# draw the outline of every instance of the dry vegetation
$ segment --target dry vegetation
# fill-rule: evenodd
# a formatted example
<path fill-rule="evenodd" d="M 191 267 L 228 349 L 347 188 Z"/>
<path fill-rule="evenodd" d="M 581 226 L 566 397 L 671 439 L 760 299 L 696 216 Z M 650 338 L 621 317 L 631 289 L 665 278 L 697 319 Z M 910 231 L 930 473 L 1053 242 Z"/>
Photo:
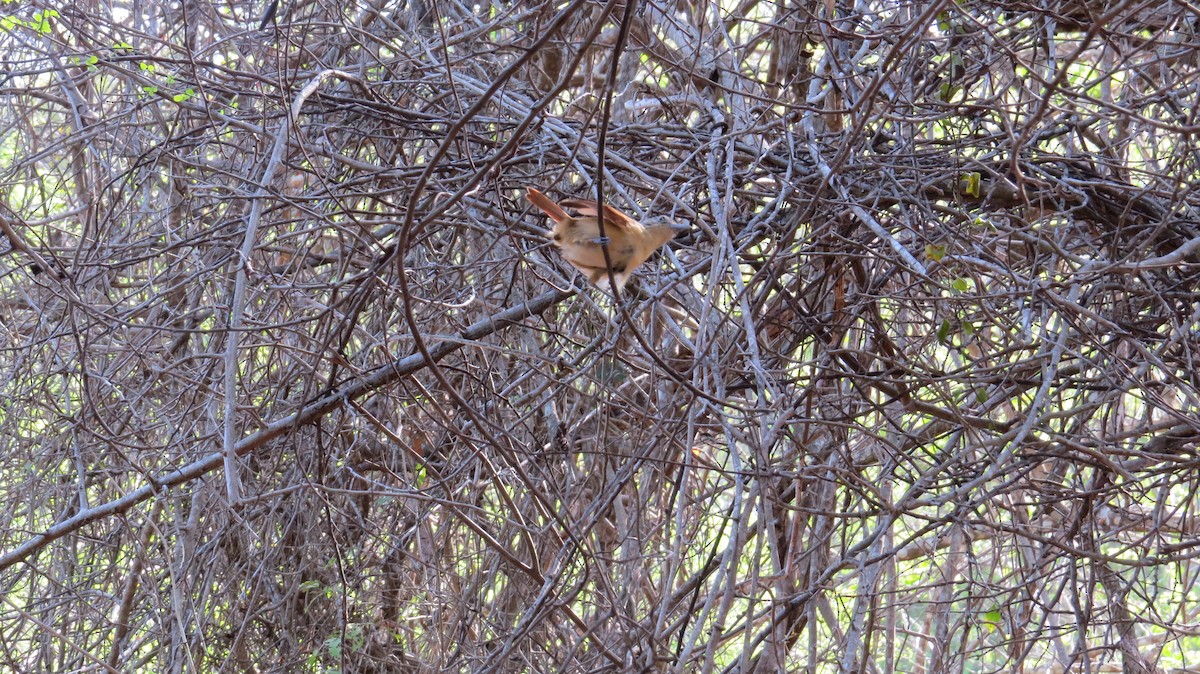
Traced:
<path fill-rule="evenodd" d="M 0 397 L 0 666 L 13 671 L 234 672 L 1168 672 L 1200 667 L 1197 522 L 1200 320 L 1200 15 L 1192 2 L 797 0 L 492 3 L 300 0 L 233 0 L 87 0 L 0 5 Z M 696 226 L 643 269 L 619 300 L 589 287 L 544 241 L 545 221 L 520 198 L 527 185 L 557 197 L 597 195 L 634 214 L 671 214 Z"/>

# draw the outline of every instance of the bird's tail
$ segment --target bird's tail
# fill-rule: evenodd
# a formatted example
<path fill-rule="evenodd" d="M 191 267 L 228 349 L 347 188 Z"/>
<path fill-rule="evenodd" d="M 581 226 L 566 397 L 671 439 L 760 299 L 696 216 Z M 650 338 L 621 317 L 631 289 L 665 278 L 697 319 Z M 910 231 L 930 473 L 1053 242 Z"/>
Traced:
<path fill-rule="evenodd" d="M 556 222 L 560 222 L 569 219 L 568 214 L 556 203 L 537 189 L 533 188 L 527 188 L 526 199 L 535 206 Z"/>

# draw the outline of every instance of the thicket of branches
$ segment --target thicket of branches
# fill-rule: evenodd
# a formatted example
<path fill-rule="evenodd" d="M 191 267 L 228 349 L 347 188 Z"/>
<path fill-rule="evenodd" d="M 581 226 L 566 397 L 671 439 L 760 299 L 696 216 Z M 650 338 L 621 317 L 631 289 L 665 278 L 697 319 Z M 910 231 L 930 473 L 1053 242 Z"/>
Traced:
<path fill-rule="evenodd" d="M 1200 667 L 1196 513 L 1200 264 L 1200 45 L 1196 5 L 1187 2 L 783 0 L 513 3 L 399 2 L 96 1 L 3 5 L 0 129 L 0 486 L 0 664 L 11 671 L 678 672 L 1165 672 Z M 620 299 L 588 287 L 544 240 L 545 220 L 521 198 L 528 185 L 554 196 L 602 197 L 633 215 L 670 214 L 695 226 L 637 273 Z"/>

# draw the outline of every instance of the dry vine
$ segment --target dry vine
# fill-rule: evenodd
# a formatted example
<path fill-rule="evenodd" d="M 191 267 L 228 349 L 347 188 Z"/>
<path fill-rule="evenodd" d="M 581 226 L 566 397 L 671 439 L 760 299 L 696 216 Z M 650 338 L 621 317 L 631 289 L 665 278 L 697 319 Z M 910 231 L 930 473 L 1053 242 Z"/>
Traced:
<path fill-rule="evenodd" d="M 1200 14 L 1192 2 L 782 0 L 517 3 L 131 0 L 42 3 L 3 5 L 0 134 L 0 365 L 3 369 L 0 661 L 13 671 L 676 672 L 1168 672 L 1198 667 L 1197 530 L 1200 298 Z M 696 229 L 642 269 L 619 302 L 582 282 L 545 242 L 545 221 L 520 198 L 527 186 L 689 220 Z"/>

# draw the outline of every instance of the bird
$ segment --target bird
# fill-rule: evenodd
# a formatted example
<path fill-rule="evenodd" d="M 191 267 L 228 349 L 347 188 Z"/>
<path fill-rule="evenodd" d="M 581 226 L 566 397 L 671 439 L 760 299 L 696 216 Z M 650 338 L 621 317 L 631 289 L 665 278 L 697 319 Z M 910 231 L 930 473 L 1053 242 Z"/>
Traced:
<path fill-rule="evenodd" d="M 527 188 L 526 199 L 554 221 L 554 227 L 546 232 L 546 236 L 559 248 L 564 259 L 587 276 L 593 284 L 602 287 L 608 285 L 610 268 L 606 263 L 604 248 L 607 244 L 612 275 L 618 290 L 622 289 L 631 277 L 634 270 L 652 256 L 655 251 L 682 231 L 689 230 L 690 226 L 659 217 L 648 220 L 644 224 L 609 205 L 604 205 L 604 237 L 599 234 L 599 208 L 596 201 L 580 199 L 564 199 L 560 205 L 535 188 Z M 569 215 L 563 208 L 574 210 L 578 215 Z"/>

